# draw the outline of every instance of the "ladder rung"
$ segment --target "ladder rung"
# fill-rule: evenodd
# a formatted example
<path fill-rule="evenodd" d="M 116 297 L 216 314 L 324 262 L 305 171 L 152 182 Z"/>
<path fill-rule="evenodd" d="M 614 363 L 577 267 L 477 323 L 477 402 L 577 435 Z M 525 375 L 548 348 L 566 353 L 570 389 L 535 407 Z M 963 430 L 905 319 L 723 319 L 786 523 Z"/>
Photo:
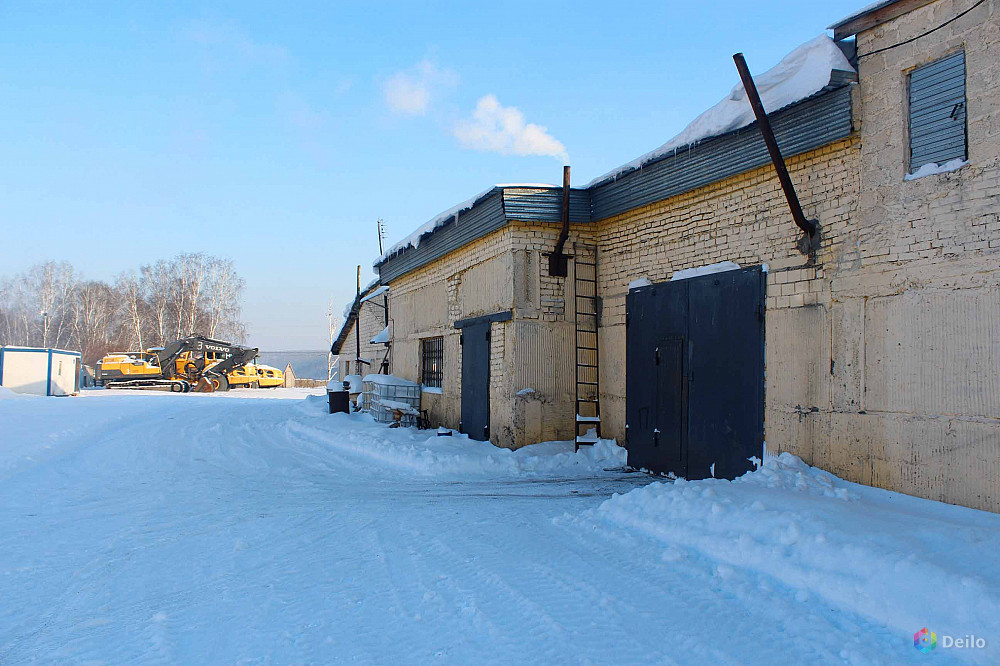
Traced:
<path fill-rule="evenodd" d="M 596 398 L 577 398 L 577 402 L 580 403 L 598 403 L 600 399 Z"/>
<path fill-rule="evenodd" d="M 577 363 L 575 367 L 588 368 L 595 368 L 599 367 L 598 365 L 586 364 Z"/>
<path fill-rule="evenodd" d="M 581 385 L 587 385 L 598 386 L 598 382 L 578 381 L 577 380 L 576 384 Z"/>
<path fill-rule="evenodd" d="M 577 315 L 595 316 L 599 313 L 593 312 L 577 312 Z"/>
<path fill-rule="evenodd" d="M 577 349 L 580 350 L 598 351 L 598 347 L 592 347 L 578 346 Z"/>
<path fill-rule="evenodd" d="M 578 414 L 576 418 L 577 423 L 599 423 L 601 419 L 600 420 L 600 416 L 582 416 Z"/>
<path fill-rule="evenodd" d="M 596 283 L 598 281 L 595 279 L 577 277 L 575 281 L 582 282 Z"/>

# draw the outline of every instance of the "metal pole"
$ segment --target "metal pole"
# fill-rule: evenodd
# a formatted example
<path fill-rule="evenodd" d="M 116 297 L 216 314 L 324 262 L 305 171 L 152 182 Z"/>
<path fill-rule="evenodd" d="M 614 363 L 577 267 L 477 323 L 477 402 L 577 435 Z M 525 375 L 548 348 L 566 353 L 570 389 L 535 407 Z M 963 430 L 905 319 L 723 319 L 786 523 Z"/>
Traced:
<path fill-rule="evenodd" d="M 566 165 L 563 171 L 562 205 L 561 214 L 561 230 L 553 252 L 549 257 L 549 272 L 550 276 L 566 277 L 568 273 L 567 262 L 563 249 L 569 233 L 569 212 L 570 190 L 570 166 Z"/>
<path fill-rule="evenodd" d="M 791 211 L 795 224 L 811 238 L 816 234 L 817 229 L 815 221 L 806 219 L 802 209 L 765 111 L 754 82 L 742 53 L 737 53 L 733 57 L 741 78 L 750 103 L 777 174 L 778 178 Z"/>
<path fill-rule="evenodd" d="M 357 374 L 361 375 L 360 338 L 360 270 L 361 266 L 357 265 L 357 289 L 354 307 L 355 313 L 355 326 L 356 348 L 356 365 Z"/>

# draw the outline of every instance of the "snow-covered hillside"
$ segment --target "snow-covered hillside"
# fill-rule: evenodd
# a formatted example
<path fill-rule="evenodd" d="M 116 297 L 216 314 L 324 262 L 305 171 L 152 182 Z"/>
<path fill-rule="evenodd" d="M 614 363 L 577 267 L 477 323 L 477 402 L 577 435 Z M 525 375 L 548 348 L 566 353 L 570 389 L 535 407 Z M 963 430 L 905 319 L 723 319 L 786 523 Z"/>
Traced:
<path fill-rule="evenodd" d="M 357 415 L 327 415 L 324 396 L 282 389 L 209 395 L 136 394 L 97 390 L 75 399 L 0 397 L 0 663 L 654 663 L 699 664 L 908 663 L 928 658 L 913 648 L 913 633 L 926 625 L 940 636 L 973 634 L 989 641 L 985 650 L 938 649 L 932 658 L 997 663 L 1000 643 L 1000 517 L 852 485 L 784 456 L 740 480 L 668 483 L 620 471 L 624 452 L 608 442 L 574 455 L 571 444 L 549 443 L 513 452 L 433 431 L 391 430 Z"/>

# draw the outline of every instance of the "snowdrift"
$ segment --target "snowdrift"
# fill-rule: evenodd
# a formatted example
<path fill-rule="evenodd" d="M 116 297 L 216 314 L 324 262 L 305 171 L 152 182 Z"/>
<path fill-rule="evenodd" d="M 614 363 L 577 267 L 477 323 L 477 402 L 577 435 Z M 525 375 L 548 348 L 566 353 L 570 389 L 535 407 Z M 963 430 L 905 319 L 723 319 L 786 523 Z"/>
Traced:
<path fill-rule="evenodd" d="M 871 618 L 882 624 L 910 634 L 927 625 L 940 635 L 1000 637 L 1000 516 L 850 483 L 785 453 L 766 462 L 762 468 L 733 481 L 717 480 L 659 482 L 610 499 L 581 518 L 584 522 L 609 524 L 641 532 L 662 544 L 664 561 L 691 557 L 707 560 L 721 578 L 734 575 L 737 567 L 760 579 L 762 590 L 768 577 L 786 585 L 800 602 L 815 596 L 830 604 Z M 994 650 L 965 652 L 963 658 L 985 659 Z"/>
<path fill-rule="evenodd" d="M 504 476 L 578 475 L 602 472 L 606 469 L 622 467 L 625 463 L 625 450 L 609 439 L 574 452 L 574 442 L 548 442 L 536 444 L 513 451 L 496 447 L 488 442 L 480 442 L 453 431 L 451 436 L 439 436 L 435 430 L 418 430 L 410 428 L 391 429 L 374 421 L 369 415 L 353 414 L 328 414 L 323 396 L 314 396 L 304 400 L 299 410 L 300 415 L 317 417 L 286 421 L 285 427 L 290 434 L 371 462 L 374 472 L 405 473 L 427 477 L 480 478 Z"/>

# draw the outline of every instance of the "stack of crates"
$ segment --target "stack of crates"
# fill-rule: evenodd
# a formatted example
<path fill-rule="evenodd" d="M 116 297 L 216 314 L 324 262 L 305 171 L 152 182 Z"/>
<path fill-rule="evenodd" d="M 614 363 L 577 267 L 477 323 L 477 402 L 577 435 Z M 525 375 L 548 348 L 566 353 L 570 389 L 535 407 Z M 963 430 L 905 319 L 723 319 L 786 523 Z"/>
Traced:
<path fill-rule="evenodd" d="M 376 421 L 380 423 L 391 423 L 395 422 L 394 412 L 404 405 L 412 408 L 413 414 L 404 414 L 400 421 L 400 426 L 417 426 L 420 409 L 421 393 L 421 388 L 419 384 L 390 375 L 368 375 L 363 378 L 362 387 L 362 411 L 371 413 Z"/>

